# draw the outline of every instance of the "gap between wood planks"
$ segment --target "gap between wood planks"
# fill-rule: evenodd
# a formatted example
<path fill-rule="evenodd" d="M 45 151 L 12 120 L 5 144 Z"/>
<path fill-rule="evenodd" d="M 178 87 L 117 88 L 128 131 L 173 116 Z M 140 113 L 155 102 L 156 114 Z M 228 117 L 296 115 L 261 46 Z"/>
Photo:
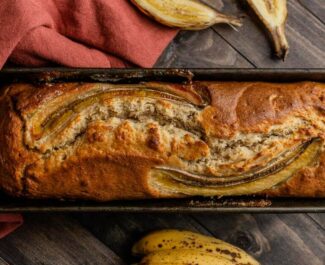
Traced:
<path fill-rule="evenodd" d="M 311 14 L 321 22 L 324 24 L 325 24 L 324 20 L 314 11 L 317 11 L 310 8 L 312 4 L 312 1 L 314 0 L 297 0 L 297 2 Z M 314 8 L 319 8 L 320 6 L 320 12 L 322 12 L 322 9 L 324 13 L 325 11 L 325 7 L 324 7 L 322 8 L 320 4 L 319 7 L 317 3 L 317 7 Z M 320 0 L 323 1 L 325 0 Z M 325 6 L 325 4 L 323 5 Z"/>
<path fill-rule="evenodd" d="M 238 246 L 249 252 L 264 264 L 289 264 L 310 265 L 309 261 L 314 265 L 322 264 L 321 261 L 324 256 L 322 248 L 324 240 L 324 235 L 323 230 L 304 214 L 297 214 L 293 215 L 289 214 L 274 215 L 266 214 L 255 215 L 249 214 L 206 214 L 202 215 L 172 214 L 129 214 L 128 213 L 115 215 L 103 214 L 96 215 L 96 220 L 89 215 L 85 214 L 78 217 L 79 221 L 100 240 L 123 259 L 130 262 L 134 262 L 130 254 L 130 250 L 133 244 L 143 236 L 153 230 L 169 228 L 170 229 L 182 229 L 196 231 L 204 234 L 211 235 Z M 283 255 L 285 260 L 281 263 Z M 272 253 L 278 253 L 278 255 L 272 255 Z"/>
<path fill-rule="evenodd" d="M 254 68 L 258 68 L 258 66 L 253 63 L 249 58 L 242 53 L 241 53 L 239 49 L 235 48 L 237 47 L 235 46 L 225 38 L 224 37 L 224 36 L 217 31 L 213 26 L 212 29 L 220 38 L 221 38 L 230 46 L 240 55 Z"/>
<path fill-rule="evenodd" d="M 248 214 L 236 215 L 227 214 L 229 215 L 217 216 L 207 215 L 194 217 L 199 222 L 213 234 L 218 237 L 242 248 L 252 254 L 263 264 L 272 264 L 323 265 L 323 261 L 325 257 L 323 249 L 325 240 L 323 230 L 304 214 L 260 214 L 252 215 Z M 227 231 L 223 230 L 226 227 L 232 228 Z"/>
<path fill-rule="evenodd" d="M 241 13 L 245 14 L 249 13 L 251 15 L 245 19 L 243 27 L 239 28 L 239 33 L 231 33 L 225 26 L 219 25 L 212 27 L 216 34 L 221 37 L 241 55 L 256 67 L 281 68 L 314 68 L 325 67 L 324 61 L 325 55 L 323 47 L 324 40 L 322 36 L 325 32 L 324 24 L 320 21 L 298 2 L 288 1 L 289 15 L 289 22 L 287 25 L 287 34 L 291 47 L 289 56 L 285 62 L 275 59 L 271 57 L 271 43 L 267 36 L 266 32 L 261 23 L 249 8 L 244 8 L 236 1 L 225 2 L 221 0 L 210 4 L 215 8 L 219 9 L 228 14 L 237 15 Z M 203 1 L 207 2 L 208 0 Z"/>
<path fill-rule="evenodd" d="M 318 225 L 321 229 L 325 231 L 325 213 L 308 213 L 307 216 L 314 221 L 316 225 Z"/>

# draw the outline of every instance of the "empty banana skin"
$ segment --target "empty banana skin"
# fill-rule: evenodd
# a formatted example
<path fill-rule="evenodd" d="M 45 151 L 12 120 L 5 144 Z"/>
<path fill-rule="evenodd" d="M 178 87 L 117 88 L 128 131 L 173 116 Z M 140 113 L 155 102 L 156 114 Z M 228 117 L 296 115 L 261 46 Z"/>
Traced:
<path fill-rule="evenodd" d="M 289 52 L 289 45 L 285 33 L 285 28 L 287 17 L 288 12 L 287 11 L 287 0 L 247 0 L 248 3 L 263 23 L 270 35 L 273 42 L 274 47 L 276 56 L 284 60 Z"/>
<path fill-rule="evenodd" d="M 230 244 L 218 239 L 193 232 L 177 230 L 170 229 L 172 230 L 162 230 L 150 233 L 133 246 L 132 251 L 133 255 L 138 256 L 144 256 L 149 255 L 144 260 L 145 262 L 139 264 L 157 264 L 155 263 L 149 263 L 155 259 L 159 260 L 159 258 L 164 259 L 171 256 L 177 257 L 177 252 L 183 263 L 176 263 L 179 264 L 192 264 L 190 263 L 197 255 L 197 261 L 201 264 L 242 264 L 259 265 L 258 262 L 244 251 Z M 208 263 L 209 260 L 215 263 Z"/>
<path fill-rule="evenodd" d="M 142 12 L 149 16 L 153 18 L 157 21 L 163 24 L 171 27 L 175 27 L 187 30 L 199 30 L 204 29 L 216 24 L 223 23 L 229 24 L 233 26 L 241 26 L 241 21 L 237 18 L 223 14 L 198 1 L 194 0 L 131 0 Z"/>

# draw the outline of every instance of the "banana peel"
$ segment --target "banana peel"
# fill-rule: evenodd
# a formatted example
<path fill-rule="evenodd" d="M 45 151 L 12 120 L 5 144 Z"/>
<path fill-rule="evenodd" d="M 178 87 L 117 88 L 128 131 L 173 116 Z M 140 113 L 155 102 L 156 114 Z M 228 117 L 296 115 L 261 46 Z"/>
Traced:
<path fill-rule="evenodd" d="M 159 261 L 159 257 L 162 261 L 168 257 L 177 259 L 177 256 L 181 256 L 180 262 L 185 262 L 183 263 L 174 263 L 177 264 L 193 264 L 189 263 L 197 256 L 196 262 L 203 262 L 197 264 L 230 264 L 244 264 L 259 265 L 258 262 L 244 251 L 230 244 L 218 239 L 189 231 L 184 231 L 172 229 L 167 229 L 153 232 L 143 238 L 133 246 L 132 251 L 133 255 L 138 256 L 143 256 L 148 255 L 141 264 L 157 264 L 152 262 L 155 260 Z M 208 260 L 216 262 L 214 263 L 209 263 Z M 162 263 L 166 265 L 171 263 Z"/>
<path fill-rule="evenodd" d="M 176 251 L 172 250 L 160 251 L 152 253 L 145 257 L 143 259 L 138 265 L 192 265 L 190 264 L 197 265 L 208 265 L 206 264 L 213 265 L 213 264 L 220 265 L 232 265 L 236 264 L 226 259 L 218 256 L 212 255 L 202 252 L 185 249 L 181 249 Z"/>
<path fill-rule="evenodd" d="M 175 27 L 187 30 L 199 30 L 207 28 L 213 25 L 221 23 L 225 23 L 234 26 L 241 26 L 242 24 L 239 18 L 226 15 L 221 13 L 198 1 L 194 0 L 131 0 L 143 13 L 153 18 L 160 23 L 171 27 Z"/>
<path fill-rule="evenodd" d="M 287 0 L 247 0 L 248 4 L 252 8 L 264 25 L 268 31 L 273 42 L 275 53 L 276 56 L 283 60 L 284 60 L 288 54 L 289 50 L 289 45 L 285 33 L 285 27 L 288 13 L 287 8 Z"/>

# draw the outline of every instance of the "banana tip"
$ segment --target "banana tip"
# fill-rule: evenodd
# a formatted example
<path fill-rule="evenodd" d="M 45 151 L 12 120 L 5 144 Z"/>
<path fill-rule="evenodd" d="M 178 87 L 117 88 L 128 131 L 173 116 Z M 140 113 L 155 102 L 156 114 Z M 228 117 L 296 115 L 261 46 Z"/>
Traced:
<path fill-rule="evenodd" d="M 288 47 L 284 47 L 280 49 L 276 54 L 278 58 L 282 59 L 283 63 L 285 61 L 288 55 L 289 51 Z"/>

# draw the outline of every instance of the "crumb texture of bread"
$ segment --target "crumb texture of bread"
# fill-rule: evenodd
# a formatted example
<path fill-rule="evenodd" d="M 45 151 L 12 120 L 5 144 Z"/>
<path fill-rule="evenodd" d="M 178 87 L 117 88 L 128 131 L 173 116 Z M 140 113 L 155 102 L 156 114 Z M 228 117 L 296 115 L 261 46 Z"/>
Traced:
<path fill-rule="evenodd" d="M 171 198 L 195 195 L 215 196 L 260 194 L 270 196 L 325 197 L 325 84 L 308 82 L 282 84 L 257 82 L 195 82 L 187 85 L 161 83 L 123 84 L 119 85 L 100 83 L 64 83 L 36 85 L 26 84 L 12 84 L 4 89 L 0 98 L 0 187 L 11 195 L 35 198 L 53 198 L 86 199 L 103 201 L 120 199 Z"/>

